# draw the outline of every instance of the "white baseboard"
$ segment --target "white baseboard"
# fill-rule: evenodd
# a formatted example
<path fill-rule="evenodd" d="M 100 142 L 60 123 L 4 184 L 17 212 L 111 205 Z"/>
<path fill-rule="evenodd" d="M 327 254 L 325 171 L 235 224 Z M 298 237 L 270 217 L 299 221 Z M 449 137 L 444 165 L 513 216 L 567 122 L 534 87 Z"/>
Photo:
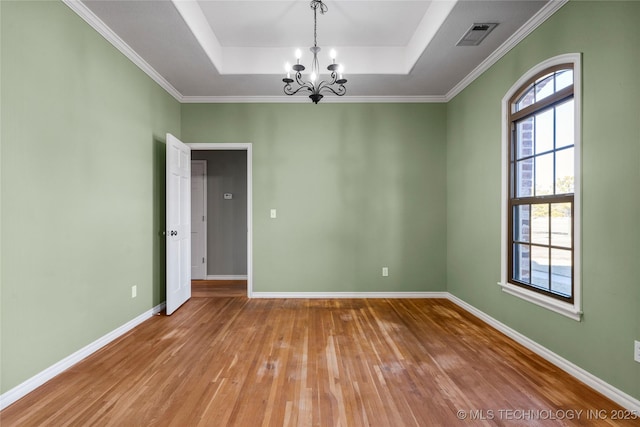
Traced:
<path fill-rule="evenodd" d="M 350 298 L 354 299 L 369 298 L 440 298 L 447 299 L 449 295 L 447 292 L 253 292 L 249 298 L 269 298 L 312 299 L 339 299 Z"/>
<path fill-rule="evenodd" d="M 126 323 L 79 350 L 68 356 L 22 383 L 6 392 L 0 396 L 0 410 L 2 410 L 56 376 L 126 333 L 146 320 L 150 318 L 164 309 L 165 303 L 163 302 Z"/>
<path fill-rule="evenodd" d="M 635 413 L 640 413 L 640 400 L 633 397 L 609 384 L 587 371 L 583 369 L 522 334 L 481 311 L 457 297 L 449 293 L 449 299 L 457 305 L 477 317 L 543 358 L 589 386 L 630 411 L 635 411 Z"/>
<path fill-rule="evenodd" d="M 606 382 L 518 332 L 448 292 L 296 292 L 255 292 L 250 297 L 257 298 L 441 298 L 448 299 L 468 312 L 477 317 L 540 356 L 630 411 L 640 412 L 640 401 Z M 74 353 L 0 396 L 0 411 L 57 375 L 80 361 L 164 309 L 165 302 L 146 312 Z"/>
<path fill-rule="evenodd" d="M 205 280 L 248 280 L 248 276 L 246 275 L 207 275 Z"/>

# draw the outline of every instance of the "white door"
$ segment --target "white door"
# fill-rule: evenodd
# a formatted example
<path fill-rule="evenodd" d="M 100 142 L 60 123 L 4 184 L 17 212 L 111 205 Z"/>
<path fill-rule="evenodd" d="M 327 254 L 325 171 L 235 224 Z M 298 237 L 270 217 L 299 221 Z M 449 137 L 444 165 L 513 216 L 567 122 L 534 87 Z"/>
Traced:
<path fill-rule="evenodd" d="M 190 195 L 190 183 L 191 149 L 172 135 L 167 133 L 166 143 L 167 147 L 166 156 L 166 222 L 167 226 L 166 235 L 166 271 L 166 314 L 170 315 L 191 297 L 190 240 L 191 236 L 190 223 L 191 216 Z"/>
<path fill-rule="evenodd" d="M 206 160 L 192 160 L 191 163 L 191 279 L 202 280 L 206 279 L 206 252 L 207 238 L 206 205 L 207 195 L 206 184 L 207 164 Z"/>

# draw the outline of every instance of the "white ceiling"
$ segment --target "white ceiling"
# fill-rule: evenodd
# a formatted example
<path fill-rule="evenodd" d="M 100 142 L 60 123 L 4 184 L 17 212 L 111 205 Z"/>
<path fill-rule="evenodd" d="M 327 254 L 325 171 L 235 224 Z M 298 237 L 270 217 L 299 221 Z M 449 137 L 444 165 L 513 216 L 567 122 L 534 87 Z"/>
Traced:
<path fill-rule="evenodd" d="M 294 52 L 297 47 L 303 50 L 302 64 L 309 68 L 311 55 L 307 48 L 313 44 L 313 13 L 308 0 L 251 1 L 187 0 L 63 0 L 74 10 L 136 63 L 181 102 L 218 102 L 250 100 L 279 101 L 302 100 L 306 97 L 285 97 L 283 92 L 284 62 L 295 62 Z M 347 93 L 340 101 L 395 100 L 443 101 L 449 99 L 477 75 L 560 7 L 567 0 L 434 0 L 430 1 L 326 0 L 329 11 L 324 15 L 318 14 L 318 45 L 323 48 L 319 56 L 321 70 L 329 64 L 328 52 L 334 47 L 338 53 L 337 62 L 344 64 Z M 455 46 L 473 23 L 499 23 L 480 46 Z M 327 96 L 322 102 L 339 99 Z"/>

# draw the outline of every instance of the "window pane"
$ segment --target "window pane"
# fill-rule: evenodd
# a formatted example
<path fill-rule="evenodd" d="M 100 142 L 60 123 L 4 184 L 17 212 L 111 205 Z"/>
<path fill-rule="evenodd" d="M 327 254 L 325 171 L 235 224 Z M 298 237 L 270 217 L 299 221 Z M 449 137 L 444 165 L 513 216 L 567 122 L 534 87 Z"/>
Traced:
<path fill-rule="evenodd" d="M 536 204 L 532 206 L 532 211 L 531 215 L 532 219 L 531 224 L 531 239 L 532 243 L 547 245 L 549 244 L 549 204 Z"/>
<path fill-rule="evenodd" d="M 514 279 L 521 281 L 521 282 L 530 283 L 530 249 L 528 245 L 522 244 L 515 244 L 513 258 L 514 258 L 513 271 Z"/>
<path fill-rule="evenodd" d="M 551 269 L 551 290 L 565 296 L 571 296 L 572 265 L 571 250 L 551 249 L 551 262 L 552 260 Z"/>
<path fill-rule="evenodd" d="M 572 228 L 571 207 L 571 203 L 555 203 L 551 205 L 551 245 L 564 247 L 569 249 L 572 248 Z"/>
<path fill-rule="evenodd" d="M 515 110 L 516 112 L 521 110 L 534 103 L 535 101 L 535 92 L 533 86 L 532 86 L 516 101 Z"/>
<path fill-rule="evenodd" d="M 555 108 L 556 120 L 556 148 L 560 148 L 574 144 L 574 104 L 573 99 L 560 105 Z"/>
<path fill-rule="evenodd" d="M 533 166 L 534 162 L 533 158 L 528 158 L 530 159 L 519 161 L 517 162 L 516 171 L 516 197 L 527 197 L 533 195 Z"/>
<path fill-rule="evenodd" d="M 537 102 L 545 98 L 554 93 L 554 75 L 552 74 L 548 76 L 541 79 L 537 81 L 535 85 L 536 95 L 536 102 Z"/>
<path fill-rule="evenodd" d="M 556 92 L 560 90 L 573 84 L 573 70 L 564 70 L 556 73 Z"/>
<path fill-rule="evenodd" d="M 576 159 L 575 102 L 571 90 L 574 84 L 574 69 L 558 69 L 554 67 L 542 72 L 534 83 L 520 87 L 518 98 L 510 107 L 510 124 L 512 131 L 508 149 L 510 216 L 511 238 L 508 264 L 510 269 L 510 281 L 559 299 L 572 296 L 573 288 L 572 268 L 574 254 L 573 215 Z M 512 119 L 518 111 L 527 113 L 525 117 Z M 564 93 L 563 97 L 555 96 L 560 90 Z"/>
<path fill-rule="evenodd" d="M 555 194 L 561 194 L 574 193 L 574 147 L 555 152 L 556 154 L 556 171 Z"/>
<path fill-rule="evenodd" d="M 530 241 L 530 205 L 520 205 L 518 206 L 514 206 L 514 228 L 513 233 L 515 241 L 528 242 Z"/>
<path fill-rule="evenodd" d="M 532 246 L 531 251 L 532 262 L 531 263 L 531 273 L 532 277 L 531 283 L 536 286 L 546 289 L 549 289 L 549 261 L 548 257 L 549 253 L 549 249 L 545 247 L 540 247 Z"/>
<path fill-rule="evenodd" d="M 554 175 L 553 166 L 554 153 L 550 153 L 535 158 L 535 195 L 537 196 L 553 194 L 554 185 L 553 176 Z"/>
<path fill-rule="evenodd" d="M 533 134 L 534 128 L 534 117 L 530 117 L 528 118 L 517 122 L 516 128 L 517 136 L 516 134 L 517 148 L 516 152 L 517 156 L 517 159 L 533 155 L 533 143 L 535 135 Z"/>
<path fill-rule="evenodd" d="M 554 109 L 550 109 L 535 116 L 535 153 L 538 154 L 553 150 L 554 146 Z"/>

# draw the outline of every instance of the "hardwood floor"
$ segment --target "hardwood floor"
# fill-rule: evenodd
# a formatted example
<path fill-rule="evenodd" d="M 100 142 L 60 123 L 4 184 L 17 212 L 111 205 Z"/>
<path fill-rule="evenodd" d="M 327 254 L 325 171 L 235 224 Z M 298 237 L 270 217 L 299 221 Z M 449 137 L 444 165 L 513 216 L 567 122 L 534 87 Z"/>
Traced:
<path fill-rule="evenodd" d="M 171 316 L 158 315 L 57 377 L 0 413 L 1 426 L 324 426 L 365 426 L 548 425 L 638 425 L 638 420 L 620 421 L 610 420 L 617 405 L 446 300 L 427 299 L 299 300 L 248 299 L 244 297 L 193 298 Z"/>
<path fill-rule="evenodd" d="M 247 280 L 192 280 L 192 297 L 198 298 L 223 297 L 240 297 L 247 296 Z"/>

